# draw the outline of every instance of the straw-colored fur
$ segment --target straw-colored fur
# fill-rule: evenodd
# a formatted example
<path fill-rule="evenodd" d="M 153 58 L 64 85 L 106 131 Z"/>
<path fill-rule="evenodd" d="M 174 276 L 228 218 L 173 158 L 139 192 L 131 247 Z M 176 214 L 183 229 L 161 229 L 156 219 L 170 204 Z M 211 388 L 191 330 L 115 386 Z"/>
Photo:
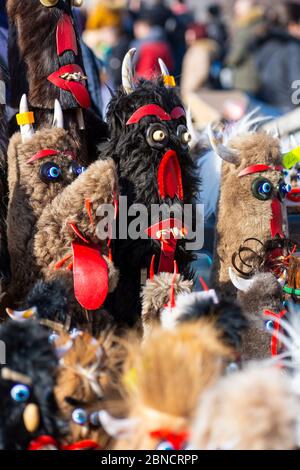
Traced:
<path fill-rule="evenodd" d="M 213 281 L 216 288 L 225 296 L 234 295 L 236 290 L 232 285 L 229 278 L 228 269 L 232 264 L 232 256 L 239 248 L 247 238 L 256 238 L 262 242 L 271 238 L 270 226 L 271 210 L 271 200 L 261 201 L 255 198 L 251 191 L 251 184 L 257 177 L 262 176 L 268 178 L 276 187 L 281 177 L 279 173 L 272 170 L 240 177 L 237 175 L 246 167 L 257 164 L 265 164 L 273 167 L 281 164 L 280 144 L 278 140 L 263 132 L 249 133 L 236 138 L 229 142 L 231 148 L 236 150 L 239 159 L 237 165 L 223 162 L 221 185 L 221 191 L 219 201 L 216 231 L 215 258 L 213 270 Z"/>
<path fill-rule="evenodd" d="M 199 407 L 191 438 L 191 449 L 258 450 L 287 450 L 296 448 L 297 444 L 296 427 L 300 409 L 300 402 L 291 392 L 287 377 L 278 369 L 266 369 L 262 367 L 254 367 L 233 374 L 221 379 L 215 386 L 205 392 L 200 398 Z"/>
<path fill-rule="evenodd" d="M 209 385 L 215 382 L 223 371 L 224 361 L 232 358 L 233 352 L 220 341 L 217 331 L 213 324 L 203 320 L 193 323 L 182 324 L 172 331 L 166 331 L 156 327 L 142 345 L 130 339 L 128 349 L 129 358 L 124 376 L 124 382 L 126 387 L 129 412 L 129 417 L 136 419 L 138 423 L 133 433 L 129 434 L 128 439 L 120 439 L 115 446 L 119 449 L 155 449 L 158 441 L 152 438 L 149 433 L 156 430 L 169 430 L 173 432 L 186 431 L 194 414 L 195 408 L 198 398 Z"/>

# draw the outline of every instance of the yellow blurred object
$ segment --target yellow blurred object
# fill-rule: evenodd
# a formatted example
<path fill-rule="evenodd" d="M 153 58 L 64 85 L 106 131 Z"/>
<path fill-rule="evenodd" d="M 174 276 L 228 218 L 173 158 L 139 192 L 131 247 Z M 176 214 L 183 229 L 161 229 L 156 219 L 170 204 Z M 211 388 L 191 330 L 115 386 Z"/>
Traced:
<path fill-rule="evenodd" d="M 99 29 L 105 27 L 121 27 L 121 13 L 120 9 L 123 7 L 118 7 L 114 6 L 114 2 L 104 2 L 99 4 L 93 9 L 91 11 L 87 18 L 86 29 L 91 30 Z"/>

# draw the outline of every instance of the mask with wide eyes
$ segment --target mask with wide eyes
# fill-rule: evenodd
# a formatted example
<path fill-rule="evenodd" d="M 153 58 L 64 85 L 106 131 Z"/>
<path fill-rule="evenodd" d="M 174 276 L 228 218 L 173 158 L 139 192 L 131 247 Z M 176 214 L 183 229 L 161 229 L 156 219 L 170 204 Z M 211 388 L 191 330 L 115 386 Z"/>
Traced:
<path fill-rule="evenodd" d="M 70 170 L 76 177 L 78 176 L 86 170 L 86 167 L 80 165 L 75 162 L 73 162 L 70 168 Z"/>
<path fill-rule="evenodd" d="M 155 124 L 150 124 L 149 129 L 148 127 L 146 138 L 147 142 L 150 146 L 158 149 L 162 149 L 167 146 L 167 145 L 169 141 L 169 133 L 166 127 L 161 124 L 157 123 L 153 123 Z"/>
<path fill-rule="evenodd" d="M 179 125 L 177 129 L 177 136 L 180 141 L 182 147 L 186 149 L 187 149 L 192 139 L 192 137 L 186 126 L 182 125 Z"/>
<path fill-rule="evenodd" d="M 56 164 L 52 162 L 48 162 L 43 164 L 42 164 L 40 168 L 40 177 L 42 181 L 46 183 L 57 182 L 61 180 L 62 176 L 62 172 L 60 167 Z"/>
<path fill-rule="evenodd" d="M 87 423 L 88 419 L 87 413 L 83 409 L 79 408 L 78 408 L 74 410 L 72 414 L 72 418 L 73 422 L 79 425 L 83 426 Z"/>
<path fill-rule="evenodd" d="M 18 403 L 23 403 L 27 402 L 30 396 L 30 391 L 29 387 L 23 384 L 17 384 L 12 388 L 10 393 L 13 400 L 17 402 Z"/>

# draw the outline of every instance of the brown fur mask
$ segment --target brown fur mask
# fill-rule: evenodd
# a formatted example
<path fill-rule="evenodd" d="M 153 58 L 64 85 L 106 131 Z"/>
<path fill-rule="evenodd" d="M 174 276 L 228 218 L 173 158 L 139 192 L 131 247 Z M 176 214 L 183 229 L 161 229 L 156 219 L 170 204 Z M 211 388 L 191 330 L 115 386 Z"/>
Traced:
<path fill-rule="evenodd" d="M 201 396 L 199 407 L 191 438 L 191 448 L 205 450 L 291 450 L 297 447 L 296 427 L 300 411 L 300 401 L 291 392 L 289 380 L 279 369 L 269 369 L 254 367 L 234 373 L 222 379 L 214 386 Z"/>
<path fill-rule="evenodd" d="M 142 345 L 130 341 L 129 348 L 129 357 L 124 378 L 127 394 L 127 400 L 130 418 L 136 421 L 133 429 L 129 430 L 127 438 L 121 439 L 117 442 L 116 449 L 152 449 L 161 448 L 161 441 L 165 441 L 175 436 L 180 440 L 179 448 L 183 447 L 191 420 L 193 416 L 198 397 L 211 384 L 215 382 L 222 372 L 225 361 L 232 357 L 232 351 L 219 340 L 218 334 L 213 324 L 203 321 L 191 324 L 183 324 L 174 330 L 168 332 L 157 327 Z"/>
<path fill-rule="evenodd" d="M 272 169 L 281 165 L 280 145 L 278 140 L 263 132 L 251 132 L 252 124 L 258 120 L 249 121 L 247 118 L 240 122 L 227 136 L 226 130 L 222 145 L 215 136 L 211 138 L 214 149 L 224 161 L 223 165 L 216 232 L 215 261 L 213 271 L 214 285 L 222 290 L 222 295 L 235 295 L 235 290 L 230 281 L 228 270 L 232 263 L 232 257 L 244 243 L 246 239 L 254 238 L 263 243 L 272 238 L 270 224 L 272 216 L 272 204 L 279 204 L 279 210 L 283 210 L 282 204 L 279 200 L 279 185 L 284 182 L 282 173 Z M 259 185 L 267 181 L 272 189 L 265 200 L 261 200 L 254 196 L 259 191 L 253 189 L 254 181 L 261 177 Z M 259 171 L 243 176 L 238 175 L 247 168 L 256 165 L 263 165 L 273 168 L 266 171 Z M 279 224 L 279 229 L 283 234 L 285 230 L 284 224 Z M 252 244 L 250 248 L 261 248 L 260 244 Z M 251 261 L 251 256 L 247 258 Z"/>
<path fill-rule="evenodd" d="M 65 284 L 70 304 L 70 310 L 74 316 L 83 310 L 74 297 L 73 276 L 70 270 L 72 258 L 72 242 L 81 240 L 70 228 L 70 223 L 74 224 L 82 235 L 92 244 L 100 243 L 96 233 L 96 225 L 102 219 L 96 215 L 97 208 L 105 203 L 113 204 L 115 192 L 117 192 L 115 166 L 112 160 L 98 161 L 90 165 L 87 170 L 78 176 L 77 171 L 81 172 L 81 167 L 78 161 L 78 151 L 68 132 L 60 128 L 39 130 L 23 143 L 20 134 L 14 135 L 10 142 L 8 153 L 9 202 L 7 223 L 8 229 L 8 243 L 11 260 L 12 281 L 9 290 L 16 302 L 21 303 L 39 278 L 48 281 L 61 278 Z M 115 288 L 118 276 L 111 261 L 105 258 L 109 268 L 109 291 Z M 40 151 L 51 148 L 58 154 L 41 158 L 28 163 L 29 159 Z M 47 167 L 52 162 L 61 175 L 56 179 L 50 179 Z M 107 256 L 107 242 L 100 240 L 102 253 Z M 58 268 L 57 263 L 66 256 L 70 257 Z M 85 204 L 88 200 L 90 211 Z"/>
<path fill-rule="evenodd" d="M 104 408 L 109 408 L 108 401 L 118 398 L 118 385 L 122 362 L 124 358 L 124 351 L 121 346 L 116 344 L 112 333 L 103 332 L 97 340 L 86 333 L 80 332 L 73 338 L 63 333 L 56 341 L 57 354 L 62 355 L 59 367 L 55 394 L 63 419 L 69 423 L 69 431 L 65 442 L 71 444 L 82 439 L 90 439 L 98 443 L 101 448 L 105 447 L 109 439 L 103 430 L 100 424 L 96 425 L 91 424 L 90 420 L 92 413 Z"/>

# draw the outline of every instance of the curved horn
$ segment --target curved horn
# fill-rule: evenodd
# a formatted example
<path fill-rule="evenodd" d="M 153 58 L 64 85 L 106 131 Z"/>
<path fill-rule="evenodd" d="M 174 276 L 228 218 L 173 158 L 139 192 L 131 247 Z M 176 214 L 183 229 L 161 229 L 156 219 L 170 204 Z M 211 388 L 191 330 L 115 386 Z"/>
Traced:
<path fill-rule="evenodd" d="M 219 139 L 217 135 L 214 132 L 211 126 L 212 125 L 208 126 L 208 134 L 211 146 L 215 153 L 223 160 L 229 163 L 234 164 L 238 164 L 238 157 L 237 152 L 230 148 L 225 146 Z"/>
<path fill-rule="evenodd" d="M 122 84 L 125 92 L 128 94 L 132 93 L 134 90 L 134 85 L 133 81 L 134 71 L 132 63 L 132 60 L 135 54 L 136 50 L 135 48 L 131 48 L 127 53 L 124 58 L 122 65 Z"/>
<path fill-rule="evenodd" d="M 108 435 L 115 437 L 125 437 L 133 433 L 138 423 L 138 421 L 134 419 L 120 419 L 112 417 L 106 410 L 102 410 L 98 412 L 98 418 L 104 429 Z"/>
<path fill-rule="evenodd" d="M 53 127 L 64 129 L 64 125 L 63 112 L 59 101 L 56 98 L 54 108 L 54 115 L 52 128 Z"/>
<path fill-rule="evenodd" d="M 21 311 L 19 311 L 8 308 L 6 308 L 6 312 L 11 319 L 17 321 L 25 321 L 29 319 L 34 318 L 37 314 L 37 308 L 35 307 L 34 307 Z"/>
<path fill-rule="evenodd" d="M 162 59 L 160 58 L 158 58 L 158 60 L 161 71 L 162 76 L 169 76 L 170 74 L 168 69 L 166 65 Z"/>
<path fill-rule="evenodd" d="M 237 289 L 243 292 L 248 292 L 251 288 L 253 284 L 253 279 L 245 279 L 237 275 L 231 267 L 229 267 L 229 276 L 232 283 Z"/>
<path fill-rule="evenodd" d="M 32 138 L 34 134 L 34 130 L 32 124 L 21 124 L 20 127 L 21 134 L 22 138 L 22 142 L 24 143 L 28 141 Z M 19 115 L 30 112 L 29 111 L 27 99 L 27 98 L 26 94 L 23 94 L 20 103 L 19 110 Z"/>

